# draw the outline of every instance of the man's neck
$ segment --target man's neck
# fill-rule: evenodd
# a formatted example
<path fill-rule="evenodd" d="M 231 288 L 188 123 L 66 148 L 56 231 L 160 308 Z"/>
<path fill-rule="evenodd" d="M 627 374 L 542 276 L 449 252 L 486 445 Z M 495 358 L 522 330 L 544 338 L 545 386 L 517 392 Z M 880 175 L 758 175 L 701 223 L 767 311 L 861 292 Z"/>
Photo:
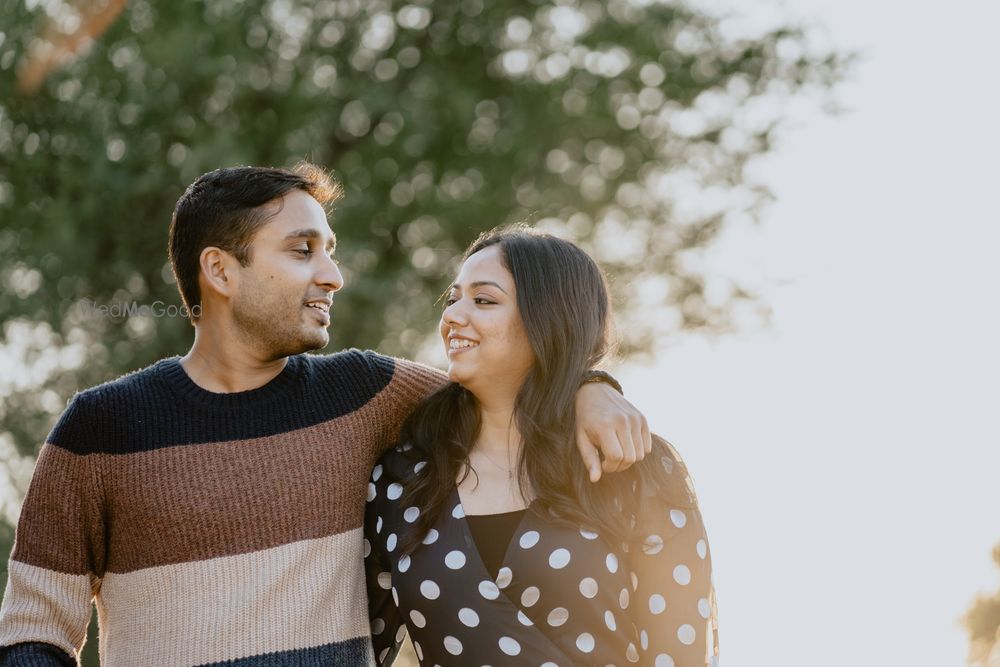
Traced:
<path fill-rule="evenodd" d="M 227 340 L 224 345 L 219 343 L 219 339 L 196 328 L 195 341 L 188 353 L 180 360 L 182 367 L 193 382 L 205 390 L 217 393 L 232 393 L 253 390 L 265 385 L 280 374 L 287 364 L 287 356 L 276 360 L 264 359 L 236 341 Z"/>

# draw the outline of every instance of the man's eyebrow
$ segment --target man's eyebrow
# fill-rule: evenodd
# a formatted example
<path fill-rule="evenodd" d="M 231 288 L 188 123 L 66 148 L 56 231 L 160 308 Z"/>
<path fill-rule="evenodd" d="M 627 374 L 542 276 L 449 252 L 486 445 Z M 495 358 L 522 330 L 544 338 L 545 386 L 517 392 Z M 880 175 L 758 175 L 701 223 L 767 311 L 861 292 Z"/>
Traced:
<path fill-rule="evenodd" d="M 486 285 L 493 286 L 495 287 L 505 294 L 508 293 L 500 285 L 492 281 L 478 281 L 470 283 L 469 287 L 474 288 Z M 462 288 L 457 282 L 451 286 L 451 290 L 460 289 Z"/>
<path fill-rule="evenodd" d="M 305 228 L 296 230 L 285 236 L 286 240 L 302 238 L 314 239 L 321 238 L 321 234 L 318 230 L 311 228 Z M 331 237 L 327 241 L 326 248 L 329 252 L 336 248 L 336 235 L 331 233 Z"/>

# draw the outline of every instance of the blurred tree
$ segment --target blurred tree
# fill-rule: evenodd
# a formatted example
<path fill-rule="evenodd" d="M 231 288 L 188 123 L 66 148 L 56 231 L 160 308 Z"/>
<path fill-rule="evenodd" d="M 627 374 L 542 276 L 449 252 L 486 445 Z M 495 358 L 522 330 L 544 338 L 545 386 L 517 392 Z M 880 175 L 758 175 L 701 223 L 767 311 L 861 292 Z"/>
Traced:
<path fill-rule="evenodd" d="M 963 620 L 970 637 L 970 645 L 969 662 L 987 667 L 1000 667 L 1000 591 L 992 595 L 980 595 L 974 601 Z M 992 552 L 993 561 L 1000 569 L 1000 544 Z"/>
<path fill-rule="evenodd" d="M 0 357 L 6 369 L 0 382 L 0 427 L 24 454 L 32 454 L 73 391 L 186 349 L 193 334 L 185 319 L 152 313 L 102 314 L 91 306 L 180 304 L 165 258 L 166 230 L 176 197 L 196 175 L 221 165 L 250 164 L 288 165 L 304 157 L 335 169 L 348 194 L 332 218 L 349 287 L 336 298 L 331 349 L 355 345 L 415 356 L 436 318 L 435 300 L 458 252 L 485 227 L 527 219 L 583 242 L 614 276 L 625 350 L 647 350 L 657 334 L 681 327 L 728 328 L 734 304 L 755 302 L 745 289 L 704 276 L 699 256 L 733 215 L 752 213 L 768 194 L 742 176 L 748 159 L 767 151 L 785 99 L 808 88 L 824 90 L 841 77 L 846 59 L 836 54 L 812 54 L 803 31 L 785 27 L 751 38 L 728 35 L 724 22 L 678 4 L 647 0 L 573 1 L 224 0 L 163 2 L 104 0 L 0 0 L 0 91 L 0 229 Z M 648 316 L 658 306 L 667 317 Z"/>
<path fill-rule="evenodd" d="M 657 335 L 684 327 L 723 330 L 731 326 L 737 305 L 759 306 L 746 288 L 704 275 L 700 256 L 732 219 L 751 217 L 768 195 L 743 176 L 748 160 L 767 152 L 786 100 L 809 91 L 825 91 L 844 74 L 846 57 L 812 51 L 806 33 L 793 26 L 742 37 L 725 21 L 679 4 L 647 0 L 239 0 L 151 2 L 142 0 L 0 0 L 0 369 L 0 452 L 10 494 L 0 496 L 5 516 L 14 517 L 32 457 L 72 392 L 187 349 L 193 333 L 185 319 L 160 312 L 180 303 L 166 261 L 166 232 L 172 206 L 187 184 L 203 171 L 234 164 L 289 165 L 305 157 L 335 170 L 348 191 L 332 218 L 349 287 L 336 297 L 331 349 L 352 345 L 417 356 L 436 318 L 435 298 L 454 269 L 453 258 L 481 229 L 525 219 L 581 241 L 613 275 L 626 351 L 648 350 Z M 119 312 L 131 304 L 152 306 L 151 312 Z"/>

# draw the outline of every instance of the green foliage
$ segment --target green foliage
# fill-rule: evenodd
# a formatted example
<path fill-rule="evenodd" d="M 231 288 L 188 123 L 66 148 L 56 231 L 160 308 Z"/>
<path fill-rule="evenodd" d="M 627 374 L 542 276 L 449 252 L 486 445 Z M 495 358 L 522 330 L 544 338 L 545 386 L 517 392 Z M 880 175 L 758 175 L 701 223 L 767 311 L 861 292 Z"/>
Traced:
<path fill-rule="evenodd" d="M 188 348 L 193 330 L 183 318 L 135 314 L 117 319 L 95 312 L 88 304 L 180 304 L 166 264 L 166 232 L 173 205 L 187 184 L 203 171 L 234 164 L 288 165 L 305 158 L 334 169 L 348 194 L 331 216 L 349 286 L 335 297 L 331 349 L 352 345 L 415 356 L 437 316 L 436 297 L 453 268 L 452 259 L 480 230 L 526 219 L 582 241 L 610 271 L 619 300 L 625 350 L 644 350 L 665 329 L 647 314 L 658 306 L 673 314 L 669 327 L 727 328 L 733 304 L 753 298 L 737 284 L 707 291 L 698 259 L 734 213 L 752 212 L 767 196 L 742 177 L 748 159 L 767 151 L 783 100 L 806 89 L 825 90 L 843 74 L 842 57 L 810 53 L 804 33 L 791 27 L 748 38 L 727 37 L 718 20 L 677 4 L 653 2 L 428 0 L 221 0 L 216 2 L 132 0 L 106 32 L 47 79 L 36 95 L 14 94 L 17 77 L 49 26 L 65 23 L 72 10 L 62 2 L 0 1 L 0 221 L 0 317 L 4 324 L 0 350 L 12 369 L 0 381 L 0 427 L 24 454 L 32 454 L 73 391 Z"/>

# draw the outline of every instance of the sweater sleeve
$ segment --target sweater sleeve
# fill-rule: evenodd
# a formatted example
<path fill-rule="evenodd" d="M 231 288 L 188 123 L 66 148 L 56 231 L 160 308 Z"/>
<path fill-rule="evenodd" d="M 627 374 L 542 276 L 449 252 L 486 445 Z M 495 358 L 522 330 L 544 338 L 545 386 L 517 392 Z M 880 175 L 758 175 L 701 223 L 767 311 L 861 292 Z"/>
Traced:
<path fill-rule="evenodd" d="M 687 502 L 674 503 L 655 496 L 643 497 L 636 518 L 635 534 L 639 539 L 629 547 L 628 560 L 633 576 L 633 593 L 629 608 L 630 615 L 640 633 L 642 664 L 682 667 L 703 667 L 716 665 L 718 660 L 718 634 L 715 595 L 712 580 L 711 558 L 705 528 L 692 490 Z M 686 476 L 686 469 L 677 457 L 677 470 L 673 473 Z M 683 483 L 690 489 L 690 479 L 686 478 Z"/>
<path fill-rule="evenodd" d="M 103 564 L 104 527 L 100 508 L 101 496 L 92 467 L 93 456 L 74 454 L 73 440 L 84 434 L 94 435 L 94 427 L 79 395 L 62 416 L 40 453 L 20 514 L 14 547 L 8 567 L 8 578 L 0 614 L 0 666 L 74 665 L 85 640 L 94 592 L 99 588 Z"/>
<path fill-rule="evenodd" d="M 364 354 L 373 373 L 385 379 L 385 386 L 378 399 L 379 439 L 379 455 L 398 443 L 400 431 L 403 423 L 420 401 L 447 385 L 449 377 L 441 371 L 428 366 L 411 361 L 386 356 L 369 351 Z"/>

